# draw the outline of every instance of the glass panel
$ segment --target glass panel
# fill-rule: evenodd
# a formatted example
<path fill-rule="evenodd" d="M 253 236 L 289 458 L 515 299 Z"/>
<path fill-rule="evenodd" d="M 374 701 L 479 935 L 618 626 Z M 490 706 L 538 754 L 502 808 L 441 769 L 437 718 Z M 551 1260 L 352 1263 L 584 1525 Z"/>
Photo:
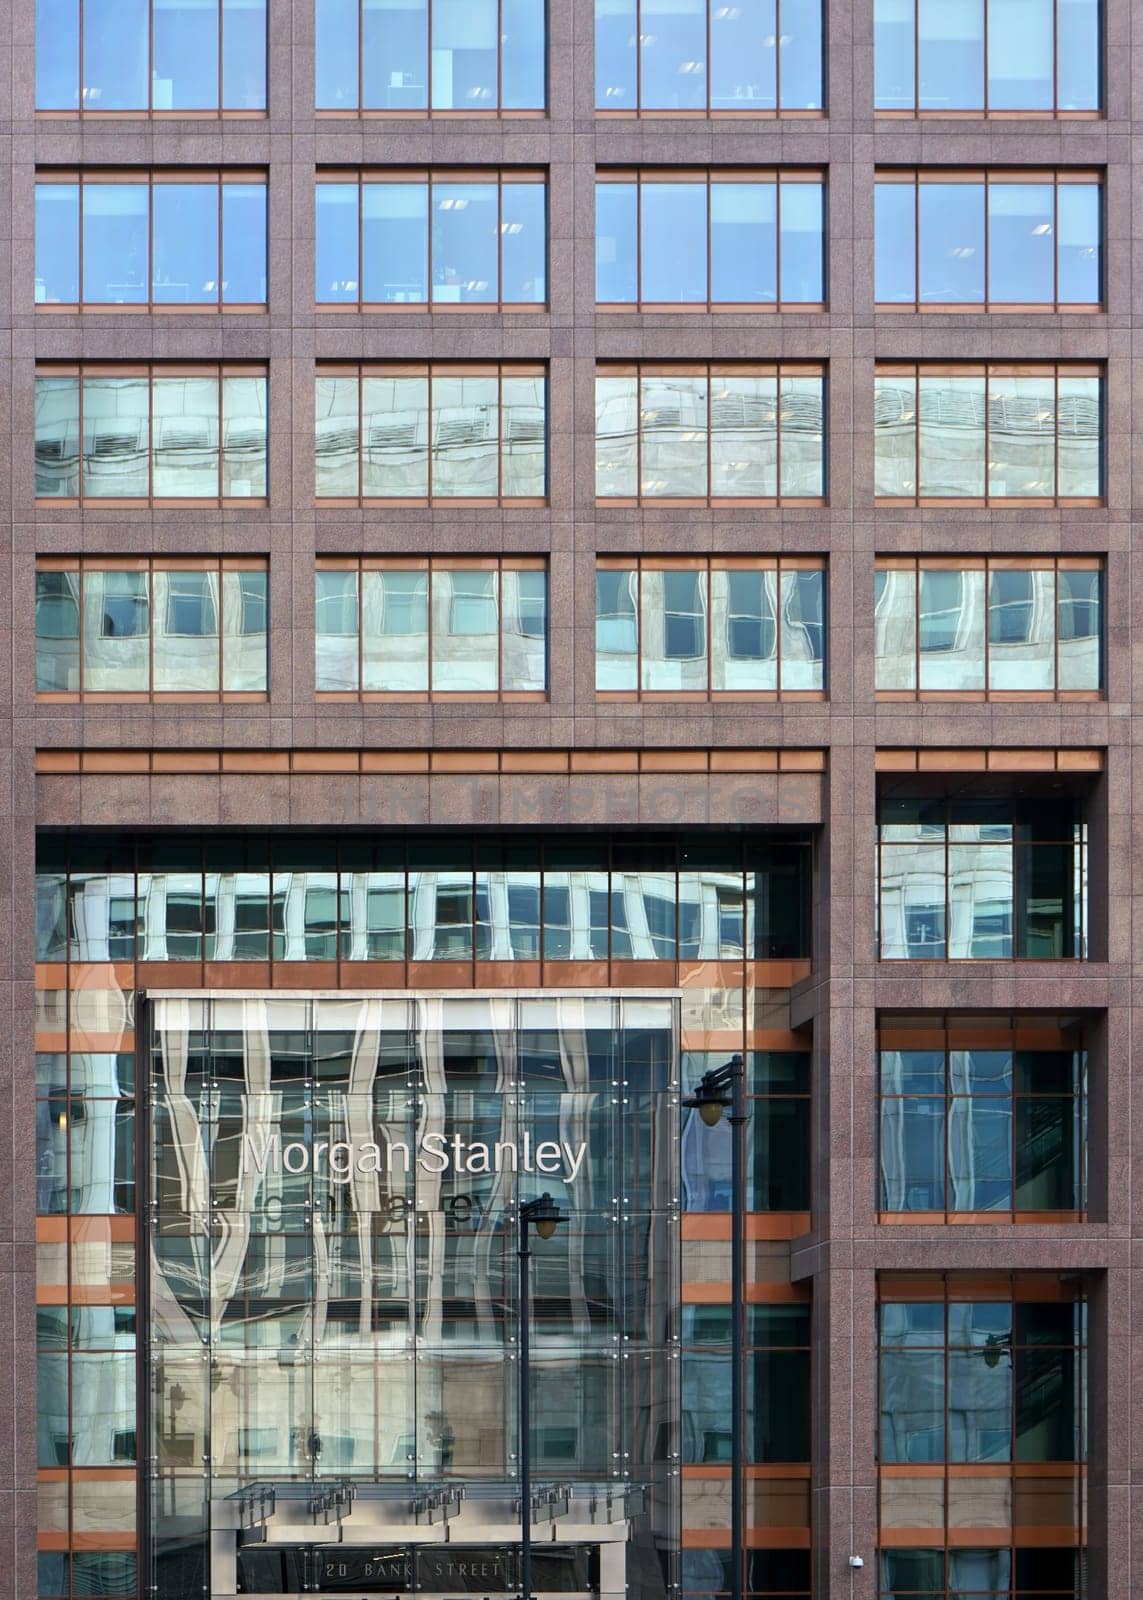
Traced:
<path fill-rule="evenodd" d="M 422 498 L 429 494 L 429 383 L 427 377 L 368 377 L 362 377 L 362 444 L 363 452 L 361 492 L 365 498 L 409 497 Z M 345 431 L 338 442 L 340 451 L 350 450 L 348 398 L 345 394 L 345 409 L 337 420 Z M 337 430 L 331 427 L 331 438 L 338 440 Z"/>
<path fill-rule="evenodd" d="M 108 111 L 144 109 L 148 106 L 149 46 L 150 25 L 149 0 L 83 0 L 83 109 L 90 111 Z"/>
<path fill-rule="evenodd" d="M 1096 110 L 1101 105 L 1101 33 L 1099 0 L 1058 0 L 1057 26 L 1058 30 L 1057 87 L 1059 110 Z"/>
<path fill-rule="evenodd" d="M 893 1212 L 924 1211 L 943 1211 L 945 1207 L 945 1099 L 919 1096 L 904 1098 L 886 1097 L 881 1099 L 879 1150 L 880 1174 L 880 1209 Z"/>
<path fill-rule="evenodd" d="M 647 109 L 697 110 L 706 108 L 707 0 L 642 0 L 640 11 L 640 83 L 641 105 Z"/>
<path fill-rule="evenodd" d="M 595 638 L 597 691 L 633 691 L 637 689 L 638 620 L 637 615 L 638 573 L 633 570 L 596 570 L 596 617 Z"/>
<path fill-rule="evenodd" d="M 499 487 L 499 381 L 495 375 L 479 377 L 438 377 L 432 385 L 432 495 L 440 497 L 496 498 Z"/>
<path fill-rule="evenodd" d="M 1099 184 L 1059 184 L 1056 191 L 1058 242 L 1058 298 L 1060 303 L 1099 304 L 1102 299 L 1102 192 Z"/>
<path fill-rule="evenodd" d="M 1097 570 L 1061 570 L 1057 576 L 1058 598 L 1058 688 L 1062 690 L 1098 690 L 1102 685 L 1101 652 L 1102 573 Z"/>
<path fill-rule="evenodd" d="M 989 688 L 998 690 L 1049 691 L 1055 688 L 1056 583 L 1054 571 L 994 569 L 989 574 Z"/>
<path fill-rule="evenodd" d="M 315 104 L 316 109 L 352 110 L 357 108 L 359 99 L 358 73 L 359 69 L 358 35 L 359 7 L 364 7 L 367 0 L 314 0 Z M 371 104 L 366 94 L 365 105 Z"/>
<path fill-rule="evenodd" d="M 325 376 L 319 371 L 315 380 L 315 498 L 357 498 L 360 492 L 359 471 L 359 385 L 362 380 L 355 376 Z"/>
<path fill-rule="evenodd" d="M 140 304 L 147 302 L 150 279 L 150 260 L 148 231 L 150 188 L 146 183 L 84 183 L 81 192 L 83 232 L 83 299 L 85 303 Z"/>
<path fill-rule="evenodd" d="M 1041 377 L 994 375 L 989 378 L 988 399 L 989 444 L 988 492 L 991 496 L 1052 498 L 1056 491 L 1055 467 L 1056 419 L 1055 377 L 1052 371 Z"/>
<path fill-rule="evenodd" d="M 710 408 L 711 450 L 711 496 L 731 498 L 772 498 L 778 494 L 777 407 L 777 379 L 773 376 L 736 377 L 716 376 L 711 379 Z M 789 442 L 796 466 L 802 466 L 803 476 L 812 476 L 812 442 L 791 429 Z M 817 465 L 820 478 L 820 442 Z M 812 386 L 818 381 L 811 379 L 806 382 Z M 799 463 L 799 446 L 804 457 Z"/>
<path fill-rule="evenodd" d="M 643 376 L 641 383 L 641 409 L 642 479 L 639 492 L 645 497 L 701 498 L 707 495 L 707 378 Z"/>
<path fill-rule="evenodd" d="M 222 186 L 222 258 L 223 266 L 222 301 L 230 305 L 264 305 L 267 298 L 267 188 L 265 183 L 243 184 L 224 182 Z"/>
<path fill-rule="evenodd" d="M 223 22 L 223 104 L 227 109 L 244 110 L 266 109 L 267 0 L 222 0 Z"/>
<path fill-rule="evenodd" d="M 636 376 L 614 377 L 596 377 L 596 494 L 598 498 L 619 497 L 634 498 L 639 493 L 637 432 L 639 416 L 638 381 Z"/>
<path fill-rule="evenodd" d="M 902 376 L 876 376 L 874 395 L 875 494 L 879 496 L 912 498 L 917 492 L 916 470 L 917 430 L 917 384 L 914 378 Z"/>
<path fill-rule="evenodd" d="M 499 687 L 499 659 L 498 574 L 488 569 L 434 569 L 432 597 L 432 689 L 438 691 L 495 692 Z"/>
<path fill-rule="evenodd" d="M 782 643 L 781 677 L 783 691 L 819 691 L 824 689 L 825 624 L 825 576 L 823 571 L 806 570 L 781 573 Z"/>
<path fill-rule="evenodd" d="M 362 39 L 362 103 L 366 108 L 388 110 L 421 110 L 428 106 L 428 0 L 360 0 Z M 447 79 L 447 52 L 442 76 Z M 356 6 L 351 26 L 356 31 Z M 353 100 L 356 104 L 356 86 L 354 82 Z"/>
<path fill-rule="evenodd" d="M 546 468 L 546 413 L 547 385 L 544 376 L 503 376 L 501 380 L 502 429 L 501 494 L 503 498 L 543 498 L 547 491 Z"/>
<path fill-rule="evenodd" d="M 777 595 L 777 573 L 773 571 L 726 570 L 714 567 L 711 572 L 712 595 L 711 688 L 716 691 L 737 690 L 778 690 Z"/>
<path fill-rule="evenodd" d="M 986 386 L 984 377 L 921 377 L 919 391 L 920 439 L 920 496 L 928 498 L 949 497 L 983 497 L 985 490 L 985 464 Z"/>
<path fill-rule="evenodd" d="M 639 259 L 637 187 L 634 183 L 597 183 L 595 187 L 596 210 L 595 241 L 596 301 L 602 303 L 634 303 L 638 298 L 638 263 Z"/>
<path fill-rule="evenodd" d="M 636 51 L 639 32 L 637 0 L 595 0 L 595 91 L 597 108 L 603 110 L 635 110 L 637 102 L 638 65 Z M 597 299 L 606 300 L 614 297 L 597 292 Z"/>
<path fill-rule="evenodd" d="M 988 188 L 989 263 L 989 299 L 996 303 L 1052 303 L 1054 298 L 1054 218 L 1056 187 L 1051 184 L 1013 183 L 991 183 Z"/>
<path fill-rule="evenodd" d="M 497 106 L 498 44 L 497 0 L 432 0 L 432 105 L 434 109 L 491 110 Z"/>
<path fill-rule="evenodd" d="M 823 104 L 822 82 L 823 72 L 823 9 L 818 0 L 781 0 L 781 24 L 778 34 L 780 56 L 781 104 L 783 109 L 820 109 Z"/>
<path fill-rule="evenodd" d="M 501 0 L 500 16 L 501 80 L 500 94 L 502 107 L 507 110 L 544 108 L 546 102 L 546 66 L 547 58 L 545 0 Z"/>
<path fill-rule="evenodd" d="M 154 574 L 154 604 L 155 608 L 153 686 L 155 692 L 186 691 L 218 691 L 220 686 L 220 645 L 218 623 L 218 574 L 203 572 L 172 572 L 156 570 Z"/>
<path fill-rule="evenodd" d="M 984 106 L 984 0 L 918 0 L 918 105 L 921 110 L 978 109 Z"/>
<path fill-rule="evenodd" d="M 1008 1461 L 1011 1456 L 1012 1371 L 1010 1358 L 991 1348 L 949 1351 L 949 1435 L 948 1446 L 949 1460 L 955 1462 Z M 1005 1317 L 1010 1317 L 1010 1307 L 998 1307 Z"/>
<path fill-rule="evenodd" d="M 874 0 L 874 104 L 877 109 L 912 110 L 916 104 L 915 59 L 915 0 Z"/>
<path fill-rule="evenodd" d="M 921 182 L 918 186 L 918 244 L 919 300 L 923 303 L 982 304 L 985 296 L 985 185 L 960 182 L 943 184 Z"/>
<path fill-rule="evenodd" d="M 502 687 L 505 691 L 542 692 L 547 686 L 547 572 L 533 570 L 517 571 L 505 568 L 501 576 L 503 589 L 502 612 Z"/>
<path fill-rule="evenodd" d="M 944 959 L 946 952 L 946 888 L 944 847 L 939 845 L 881 845 L 880 917 L 880 959 Z"/>
<path fill-rule="evenodd" d="M 917 686 L 916 639 L 916 572 L 909 570 L 877 570 L 874 575 L 875 685 L 876 690 L 914 690 Z"/>
<path fill-rule="evenodd" d="M 153 0 L 153 26 L 152 105 L 154 110 L 205 110 L 217 108 L 219 100 L 219 0 Z"/>
<path fill-rule="evenodd" d="M 712 182 L 710 192 L 710 299 L 716 303 L 773 303 L 777 298 L 777 184 L 728 182 Z M 649 187 L 644 185 L 644 206 Z"/>
<path fill-rule="evenodd" d="M 640 187 L 640 246 L 641 298 L 645 303 L 706 303 L 708 296 L 708 189 L 704 182 L 641 183 Z"/>
<path fill-rule="evenodd" d="M 79 0 L 36 0 L 35 17 L 35 105 L 38 110 L 77 110 L 79 103 Z"/>
<path fill-rule="evenodd" d="M 1076 1098 L 1043 1094 L 1032 1098 L 1017 1098 L 1015 1106 L 1015 1201 L 1018 1210 L 1074 1210 L 1082 1207 L 1082 1130 L 1080 1106 Z"/>
<path fill-rule="evenodd" d="M 706 692 L 708 681 L 706 628 L 707 578 L 705 571 L 672 571 L 643 566 L 641 590 L 642 689 L 654 691 L 677 690 Z"/>
<path fill-rule="evenodd" d="M 547 298 L 546 272 L 547 258 L 546 183 L 504 183 L 501 188 L 501 296 L 504 302 L 534 304 L 543 304 Z"/>
<path fill-rule="evenodd" d="M 357 184 L 318 183 L 315 187 L 316 225 L 315 256 L 315 298 L 318 303 L 345 303 L 358 301 L 360 297 L 358 269 L 360 192 Z"/>
<path fill-rule="evenodd" d="M 371 303 L 427 302 L 428 296 L 428 217 L 429 189 L 426 183 L 368 183 L 362 186 L 362 300 Z"/>
<path fill-rule="evenodd" d="M 39 184 L 35 185 L 35 274 L 34 295 L 36 304 L 52 303 L 75 304 L 79 303 L 79 186 L 75 184 Z"/>
<path fill-rule="evenodd" d="M 780 492 L 783 497 L 819 497 L 825 494 L 825 467 L 824 452 L 825 416 L 824 379 L 816 377 L 794 377 L 783 374 L 780 380 L 781 475 Z"/>
<path fill-rule="evenodd" d="M 363 641 L 362 689 L 395 692 L 426 692 L 429 686 L 429 623 L 428 602 L 429 576 L 427 568 L 407 571 L 364 571 L 361 576 Z"/>
<path fill-rule="evenodd" d="M 1077 954 L 1075 925 L 1077 908 L 1075 852 L 1071 844 L 1036 843 L 1016 845 L 1018 894 L 1016 910 L 1019 931 L 1016 954 L 1034 959 L 1059 959 Z"/>
<path fill-rule="evenodd" d="M 150 381 L 146 378 L 84 378 L 83 383 L 83 491 L 90 499 L 146 499 L 150 491 Z"/>
<path fill-rule="evenodd" d="M 1054 102 L 1053 62 L 1056 0 L 990 0 L 988 11 L 989 104 L 992 109 L 1029 110 L 1051 110 Z"/>
<path fill-rule="evenodd" d="M 779 192 L 780 234 L 779 249 L 781 269 L 780 298 L 784 303 L 823 302 L 826 297 L 824 278 L 824 186 L 819 183 L 782 182 Z"/>
<path fill-rule="evenodd" d="M 1011 847 L 1007 845 L 953 844 L 949 846 L 950 959 L 1001 959 L 1013 956 L 1013 872 Z"/>
<path fill-rule="evenodd" d="M 1103 494 L 1102 403 L 1102 383 L 1097 377 L 1073 377 L 1061 371 L 1057 384 L 1058 472 L 1058 493 L 1062 499 L 1071 496 L 1097 498 Z"/>
<path fill-rule="evenodd" d="M 225 498 L 265 497 L 267 493 L 268 381 L 265 376 L 227 376 L 222 379 L 223 426 L 222 431 L 222 493 Z"/>
<path fill-rule="evenodd" d="M 196 377 L 158 377 L 153 380 L 153 439 L 154 461 L 152 494 L 157 498 L 216 498 L 219 494 L 219 379 L 200 376 Z"/>
<path fill-rule="evenodd" d="M 155 184 L 152 193 L 152 298 L 156 304 L 217 304 L 220 298 L 219 269 L 220 196 L 218 183 Z"/>
<path fill-rule="evenodd" d="M 78 691 L 80 687 L 79 666 L 79 574 L 74 572 L 37 572 L 35 600 L 36 692 Z"/>
<path fill-rule="evenodd" d="M 433 183 L 432 188 L 432 303 L 496 303 L 499 290 L 499 243 L 498 184 L 449 184 Z"/>
<path fill-rule="evenodd" d="M 265 692 L 267 687 L 268 605 L 268 574 L 264 571 L 237 571 L 222 573 L 224 634 L 223 643 L 223 686 L 224 691 Z"/>
<path fill-rule="evenodd" d="M 914 185 L 906 183 L 875 183 L 874 238 L 875 298 L 877 303 L 914 303 L 917 298 L 916 275 L 916 193 Z"/>
<path fill-rule="evenodd" d="M 882 1352 L 880 1363 L 880 1461 L 886 1464 L 940 1462 L 945 1456 L 945 1435 L 944 1354 L 939 1351 L 896 1350 Z"/>
<path fill-rule="evenodd" d="M 952 1099 L 949 1112 L 949 1205 L 951 1210 L 964 1211 L 1010 1210 L 1013 1204 L 1012 1175 L 1012 1107 L 1009 1100 L 976 1098 L 959 1095 Z"/>
<path fill-rule="evenodd" d="M 982 690 L 985 686 L 985 575 L 983 571 L 939 570 L 921 570 L 919 592 L 919 689 L 924 690 Z"/>
<path fill-rule="evenodd" d="M 318 692 L 353 691 L 358 688 L 358 575 L 356 571 L 319 571 L 315 572 L 315 688 Z"/>
<path fill-rule="evenodd" d="M 83 641 L 83 677 L 88 692 L 146 692 L 150 686 L 150 672 L 148 579 L 146 572 L 130 572 L 87 570 L 83 575 L 84 636 Z"/>
<path fill-rule="evenodd" d="M 77 498 L 79 491 L 79 381 L 77 377 L 56 378 L 37 376 L 35 382 L 35 465 L 37 498 Z"/>
<path fill-rule="evenodd" d="M 709 5 L 710 105 L 712 110 L 763 111 L 777 108 L 776 86 L 777 0 L 742 0 L 734 6 Z M 804 81 L 794 62 L 783 60 L 783 70 L 794 69 L 793 81 L 783 81 L 784 99 L 791 107 L 800 105 L 799 94 L 814 96 L 812 74 Z"/>

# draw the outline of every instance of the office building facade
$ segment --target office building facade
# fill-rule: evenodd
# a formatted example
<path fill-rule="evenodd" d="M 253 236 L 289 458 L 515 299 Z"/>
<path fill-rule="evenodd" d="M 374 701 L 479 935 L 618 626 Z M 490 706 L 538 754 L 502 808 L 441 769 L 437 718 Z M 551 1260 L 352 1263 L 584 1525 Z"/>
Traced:
<path fill-rule="evenodd" d="M 521 1594 L 526 1521 L 533 1594 L 640 1600 L 1128 1600 L 1143 1580 L 1137 1450 L 1134 1000 L 1135 560 L 1136 18 L 1130 0 L 572 0 L 44 0 L 0 8 L 7 247 L 0 272 L 9 596 L 4 732 L 7 1171 L 0 1214 L 6 1294 L 1 1565 L 14 1600 Z M 556 1229 L 530 1234 L 522 1209 L 550 1195 Z"/>

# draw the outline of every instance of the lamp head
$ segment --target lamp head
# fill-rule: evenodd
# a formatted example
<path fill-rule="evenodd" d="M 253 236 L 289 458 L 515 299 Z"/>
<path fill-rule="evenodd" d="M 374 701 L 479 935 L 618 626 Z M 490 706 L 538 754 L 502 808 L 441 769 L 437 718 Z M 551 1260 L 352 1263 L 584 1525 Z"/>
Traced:
<path fill-rule="evenodd" d="M 535 1226 L 536 1232 L 541 1239 L 548 1240 L 553 1236 L 559 1223 L 564 1220 L 558 1206 L 547 1191 L 544 1194 L 521 1207 L 521 1219 L 526 1226 L 530 1223 Z"/>
<path fill-rule="evenodd" d="M 714 1127 L 722 1120 L 724 1109 L 722 1102 L 718 1100 L 704 1100 L 698 1107 L 701 1120 L 708 1127 Z"/>

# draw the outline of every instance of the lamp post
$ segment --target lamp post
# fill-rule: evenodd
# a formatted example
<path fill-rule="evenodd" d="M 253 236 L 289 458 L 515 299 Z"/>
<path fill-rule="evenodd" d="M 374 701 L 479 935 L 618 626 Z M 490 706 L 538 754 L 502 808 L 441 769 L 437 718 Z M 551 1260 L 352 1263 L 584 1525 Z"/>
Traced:
<path fill-rule="evenodd" d="M 532 1600 L 531 1569 L 531 1474 L 530 1451 L 530 1227 L 534 1226 L 539 1237 L 546 1240 L 552 1237 L 563 1216 L 550 1194 L 546 1192 L 539 1197 L 521 1205 L 518 1212 L 519 1312 L 520 1356 L 518 1409 L 521 1529 L 520 1584 L 521 1600 Z"/>
<path fill-rule="evenodd" d="M 727 1110 L 731 1133 L 731 1213 L 732 1217 L 731 1312 L 731 1600 L 743 1600 L 744 1531 L 744 1414 L 745 1410 L 743 1310 L 745 1179 L 745 1107 L 743 1057 L 736 1054 L 724 1065 L 705 1073 L 693 1093 L 682 1100 L 683 1107 L 697 1110 L 705 1126 L 716 1127 Z"/>

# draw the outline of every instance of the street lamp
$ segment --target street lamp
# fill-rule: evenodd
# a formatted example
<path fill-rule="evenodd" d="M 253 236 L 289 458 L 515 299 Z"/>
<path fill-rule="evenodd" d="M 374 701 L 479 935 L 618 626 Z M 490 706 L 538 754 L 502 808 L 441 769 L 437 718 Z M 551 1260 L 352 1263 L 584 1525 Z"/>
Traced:
<path fill-rule="evenodd" d="M 538 1238 L 549 1240 L 564 1217 L 555 1201 L 546 1193 L 521 1205 L 518 1212 L 519 1308 L 520 1358 L 518 1406 L 521 1530 L 520 1588 L 522 1600 L 532 1600 L 531 1569 L 531 1474 L 530 1451 L 530 1379 L 529 1356 L 530 1334 L 530 1228 L 534 1225 Z"/>
<path fill-rule="evenodd" d="M 742 1600 L 744 1547 L 744 1419 L 745 1402 L 743 1361 L 745 1164 L 744 1155 L 745 1110 L 743 1056 L 736 1054 L 725 1064 L 704 1074 L 693 1093 L 682 1100 L 683 1108 L 696 1110 L 705 1126 L 714 1128 L 727 1111 L 731 1132 L 731 1213 L 732 1217 L 731 1306 L 731 1600 Z"/>

